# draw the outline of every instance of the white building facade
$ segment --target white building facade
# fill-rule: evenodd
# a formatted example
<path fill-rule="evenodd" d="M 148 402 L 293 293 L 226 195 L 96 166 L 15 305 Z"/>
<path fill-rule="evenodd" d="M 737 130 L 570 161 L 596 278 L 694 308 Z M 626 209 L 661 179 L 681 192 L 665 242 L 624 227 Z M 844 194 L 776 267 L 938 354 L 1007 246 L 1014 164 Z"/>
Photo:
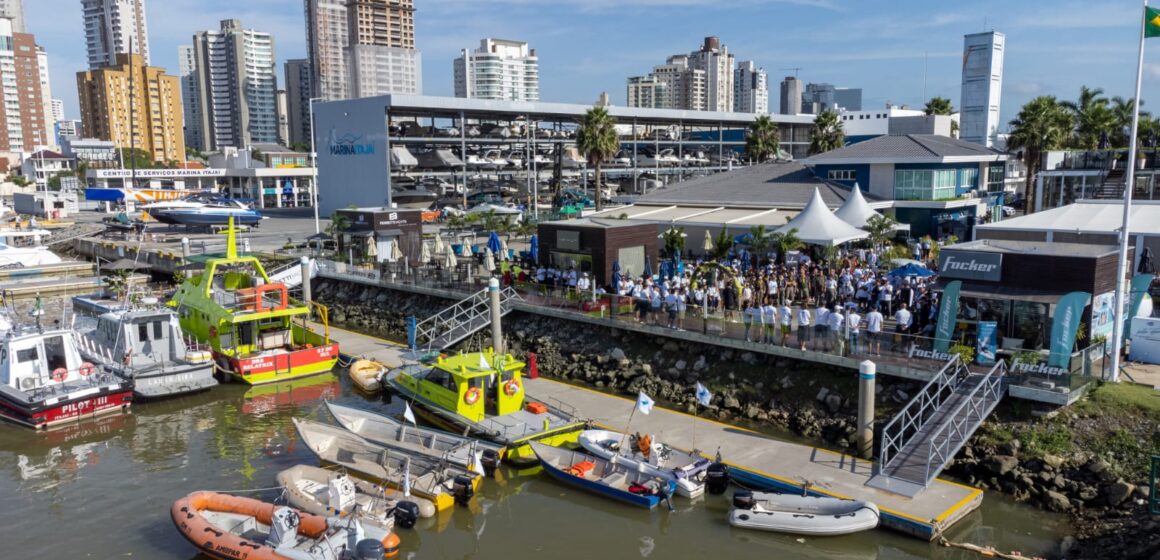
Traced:
<path fill-rule="evenodd" d="M 331 100 L 346 99 L 350 97 L 348 92 L 347 59 L 346 51 L 349 41 L 347 10 L 345 0 L 305 0 L 305 13 L 307 32 L 307 47 L 310 64 L 312 89 L 311 96 Z"/>
<path fill-rule="evenodd" d="M 992 31 L 965 35 L 964 44 L 960 106 L 960 138 L 966 141 L 993 147 L 1000 125 L 1000 103 L 1002 87 L 1005 45 L 1005 34 Z"/>
<path fill-rule="evenodd" d="M 539 83 L 538 60 L 535 49 L 530 49 L 527 42 L 487 38 L 481 40 L 479 49 L 474 50 L 464 49 L 460 57 L 454 60 L 454 84 L 456 97 L 467 98 L 517 101 L 539 101 Z"/>
<path fill-rule="evenodd" d="M 254 143 L 277 143 L 279 139 L 274 41 L 269 33 L 243 28 L 239 20 L 224 20 L 219 31 L 206 31 L 195 34 L 193 46 L 199 108 L 195 116 L 200 118 L 200 127 L 203 132 L 202 144 L 193 146 L 204 151 L 216 151 L 228 146 L 241 148 Z"/>
<path fill-rule="evenodd" d="M 734 57 L 717 37 L 706 37 L 702 46 L 698 51 L 668 57 L 665 64 L 655 66 L 648 76 L 635 76 L 627 79 L 627 102 L 629 107 L 644 107 L 706 111 L 734 112 L 735 82 Z M 664 98 L 655 97 L 657 90 L 653 82 L 665 82 Z M 650 92 L 642 91 L 640 87 L 651 88 L 653 97 L 648 97 Z M 637 105 L 633 103 L 650 102 L 654 105 Z"/>
<path fill-rule="evenodd" d="M 88 62 L 90 70 L 116 65 L 116 54 L 131 52 L 142 55 L 146 65 L 150 65 L 149 48 L 145 7 L 145 0 L 81 0 L 84 22 Z"/>
<path fill-rule="evenodd" d="M 0 0 L 0 18 L 7 18 L 12 20 L 13 32 L 26 33 L 25 27 L 24 14 L 22 0 Z"/>
<path fill-rule="evenodd" d="M 743 61 L 738 63 L 734 78 L 734 112 L 765 114 L 769 112 L 768 76 L 765 70 L 757 67 L 753 61 Z"/>
<path fill-rule="evenodd" d="M 349 62 L 348 74 L 350 82 L 348 92 L 352 98 L 369 97 L 394 93 L 401 94 L 421 94 L 421 53 L 415 49 L 375 45 L 351 45 L 347 51 Z"/>
<path fill-rule="evenodd" d="M 178 50 L 178 60 L 179 70 L 178 74 L 180 81 L 184 120 L 184 137 L 186 146 L 192 148 L 200 150 L 205 141 L 204 132 L 202 125 L 201 105 L 198 84 L 196 55 L 192 45 L 179 45 Z"/>

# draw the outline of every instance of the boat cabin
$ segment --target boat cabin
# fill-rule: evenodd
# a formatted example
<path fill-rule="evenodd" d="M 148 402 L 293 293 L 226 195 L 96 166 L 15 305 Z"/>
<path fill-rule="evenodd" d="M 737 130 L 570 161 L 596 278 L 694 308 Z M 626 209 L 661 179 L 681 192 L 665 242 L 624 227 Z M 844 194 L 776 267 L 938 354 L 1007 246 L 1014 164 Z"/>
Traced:
<path fill-rule="evenodd" d="M 77 349 L 71 332 L 59 330 L 40 332 L 34 331 L 23 335 L 10 333 L 0 343 L 0 380 L 3 384 L 23 391 L 63 384 L 72 381 L 79 381 L 94 373 L 93 365 L 85 363 Z"/>
<path fill-rule="evenodd" d="M 97 328 L 88 336 L 99 346 L 95 350 L 113 362 L 118 362 L 130 367 L 148 367 L 162 362 L 184 360 L 187 352 L 187 346 L 176 316 L 164 310 L 107 312 L 98 317 Z"/>
<path fill-rule="evenodd" d="M 486 351 L 439 358 L 426 373 L 415 377 L 419 378 L 417 390 L 422 396 L 447 410 L 453 411 L 474 422 L 481 422 L 488 416 L 502 416 L 522 410 L 525 394 L 521 375 L 526 364 L 510 355 L 496 356 L 492 348 Z"/>

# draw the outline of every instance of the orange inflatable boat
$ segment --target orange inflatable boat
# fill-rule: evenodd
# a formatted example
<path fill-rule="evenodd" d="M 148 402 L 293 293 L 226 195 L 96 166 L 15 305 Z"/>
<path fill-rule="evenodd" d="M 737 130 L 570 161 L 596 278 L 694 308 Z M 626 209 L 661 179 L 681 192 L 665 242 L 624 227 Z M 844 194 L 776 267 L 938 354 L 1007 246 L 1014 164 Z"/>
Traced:
<path fill-rule="evenodd" d="M 379 560 L 398 556 L 400 539 L 391 531 L 371 525 L 360 525 L 352 519 L 328 518 L 248 498 L 211 492 L 196 492 L 176 501 L 171 508 L 171 516 L 176 527 L 189 542 L 211 557 L 232 560 Z"/>

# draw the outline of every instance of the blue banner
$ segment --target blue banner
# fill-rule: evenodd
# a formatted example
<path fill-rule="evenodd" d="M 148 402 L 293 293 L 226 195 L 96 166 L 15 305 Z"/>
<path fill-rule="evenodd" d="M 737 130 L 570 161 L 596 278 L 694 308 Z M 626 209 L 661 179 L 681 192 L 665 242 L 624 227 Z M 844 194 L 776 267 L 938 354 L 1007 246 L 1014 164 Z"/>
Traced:
<path fill-rule="evenodd" d="M 1144 298 L 1149 294 L 1149 289 L 1154 278 L 1154 274 L 1146 273 L 1148 274 L 1138 274 L 1132 278 L 1130 282 L 1129 301 L 1128 311 L 1124 319 L 1124 329 L 1123 331 L 1125 339 L 1130 339 L 1130 321 L 1139 311 Z"/>
<path fill-rule="evenodd" d="M 1089 304 L 1092 295 L 1086 292 L 1077 291 L 1066 294 L 1055 307 L 1051 338 L 1050 354 L 1047 366 L 1068 369 L 1070 365 L 1070 359 L 1076 336 L 1078 327 L 1082 320 L 1084 308 Z"/>
<path fill-rule="evenodd" d="M 980 365 L 993 365 L 996 363 L 997 341 L 997 322 L 993 321 L 980 321 L 977 325 L 976 363 Z"/>
<path fill-rule="evenodd" d="M 961 281 L 955 280 L 947 284 L 939 301 L 939 310 L 937 315 L 934 348 L 936 352 L 947 353 L 956 322 L 958 312 Z"/>

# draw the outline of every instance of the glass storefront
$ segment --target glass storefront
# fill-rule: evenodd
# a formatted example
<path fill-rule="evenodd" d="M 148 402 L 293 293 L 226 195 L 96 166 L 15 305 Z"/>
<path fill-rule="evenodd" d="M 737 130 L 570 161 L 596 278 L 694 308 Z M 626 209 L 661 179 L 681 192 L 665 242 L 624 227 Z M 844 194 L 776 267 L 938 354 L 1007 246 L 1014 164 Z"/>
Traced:
<path fill-rule="evenodd" d="M 962 337 L 968 340 L 974 340 L 977 332 L 977 324 L 981 321 L 994 321 L 998 326 L 998 344 L 1001 349 L 1012 350 L 1035 350 L 1045 347 L 1049 342 L 1048 333 L 1050 326 L 1049 305 L 1044 303 L 1006 300 L 1002 299 L 961 296 L 960 300 L 955 339 Z"/>

